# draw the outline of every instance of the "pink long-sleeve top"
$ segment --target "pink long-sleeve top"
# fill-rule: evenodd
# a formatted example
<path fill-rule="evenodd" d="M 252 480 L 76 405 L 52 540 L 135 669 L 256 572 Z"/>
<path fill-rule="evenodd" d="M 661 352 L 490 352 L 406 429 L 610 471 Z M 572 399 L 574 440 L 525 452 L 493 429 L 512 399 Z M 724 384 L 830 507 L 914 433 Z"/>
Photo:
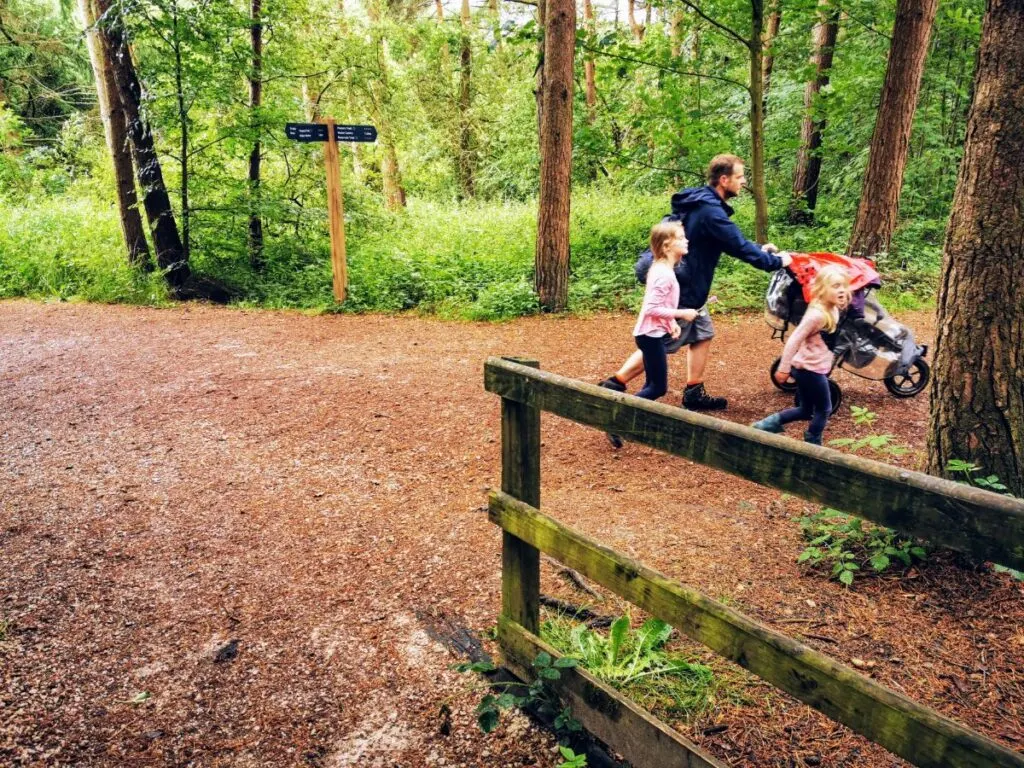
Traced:
<path fill-rule="evenodd" d="M 814 308 L 808 308 L 802 320 L 790 336 L 784 348 L 778 372 L 787 373 L 794 367 L 827 375 L 832 368 L 833 356 L 820 334 L 825 324 L 825 317 L 821 310 Z"/>
<path fill-rule="evenodd" d="M 655 261 L 648 272 L 643 303 L 633 332 L 634 336 L 645 336 L 659 337 L 671 333 L 671 328 L 678 305 L 680 289 L 674 270 L 666 261 Z"/>

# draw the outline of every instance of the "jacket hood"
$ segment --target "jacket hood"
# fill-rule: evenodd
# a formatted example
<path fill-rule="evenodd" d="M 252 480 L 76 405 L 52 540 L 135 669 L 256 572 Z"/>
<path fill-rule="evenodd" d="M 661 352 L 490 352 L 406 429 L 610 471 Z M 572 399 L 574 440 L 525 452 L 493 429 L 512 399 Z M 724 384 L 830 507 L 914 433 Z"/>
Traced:
<path fill-rule="evenodd" d="M 710 186 L 694 187 L 684 189 L 674 194 L 671 199 L 672 214 L 682 216 L 703 205 L 714 205 L 721 206 L 725 211 L 727 215 L 731 217 L 734 210 L 720 198 Z"/>

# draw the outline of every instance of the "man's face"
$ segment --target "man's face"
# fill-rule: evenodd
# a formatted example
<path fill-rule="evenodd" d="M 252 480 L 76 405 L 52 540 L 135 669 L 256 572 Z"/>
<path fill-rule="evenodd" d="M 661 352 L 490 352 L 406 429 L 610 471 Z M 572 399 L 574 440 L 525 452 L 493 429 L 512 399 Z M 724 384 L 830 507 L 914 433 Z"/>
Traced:
<path fill-rule="evenodd" d="M 743 165 L 738 163 L 734 165 L 732 174 L 728 176 L 721 176 L 719 186 L 724 194 L 725 199 L 735 198 L 746 184 L 745 173 L 745 169 Z"/>

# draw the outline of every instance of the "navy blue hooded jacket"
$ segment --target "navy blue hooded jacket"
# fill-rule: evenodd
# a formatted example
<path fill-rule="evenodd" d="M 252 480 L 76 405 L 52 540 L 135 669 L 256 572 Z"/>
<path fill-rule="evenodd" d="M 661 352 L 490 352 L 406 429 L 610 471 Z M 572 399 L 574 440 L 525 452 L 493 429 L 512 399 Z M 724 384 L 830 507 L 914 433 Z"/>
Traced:
<path fill-rule="evenodd" d="M 671 197 L 672 213 L 663 220 L 682 221 L 689 243 L 689 251 L 676 266 L 675 270 L 680 286 L 679 308 L 700 308 L 706 303 L 716 268 L 723 252 L 740 259 L 759 269 L 770 272 L 782 268 L 782 261 L 777 255 L 766 252 L 743 236 L 739 229 L 730 219 L 734 211 L 716 193 L 711 186 L 686 188 Z M 640 257 L 635 268 L 637 279 L 644 283 L 653 259 L 651 251 L 647 250 Z"/>

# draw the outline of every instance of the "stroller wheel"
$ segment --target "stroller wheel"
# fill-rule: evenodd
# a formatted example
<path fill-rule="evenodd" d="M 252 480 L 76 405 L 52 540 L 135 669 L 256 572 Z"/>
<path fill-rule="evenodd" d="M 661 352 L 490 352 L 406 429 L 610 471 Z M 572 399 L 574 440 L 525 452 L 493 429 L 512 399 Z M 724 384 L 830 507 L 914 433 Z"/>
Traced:
<path fill-rule="evenodd" d="M 905 374 L 898 374 L 884 379 L 885 386 L 893 396 L 903 398 L 912 397 L 922 392 L 930 379 L 930 368 L 925 359 L 918 357 L 910 366 Z"/>
<path fill-rule="evenodd" d="M 781 362 L 781 357 L 774 360 L 770 367 L 770 380 L 775 387 L 785 392 L 795 392 L 797 388 L 795 380 L 791 377 L 783 384 L 779 384 L 775 379 L 775 374 Z"/>
<path fill-rule="evenodd" d="M 842 403 L 843 395 L 841 387 L 833 380 L 829 377 L 828 381 L 831 403 L 831 407 L 830 416 L 834 415 L 839 409 Z M 800 395 L 797 391 L 794 398 L 794 405 L 800 407 Z"/>

